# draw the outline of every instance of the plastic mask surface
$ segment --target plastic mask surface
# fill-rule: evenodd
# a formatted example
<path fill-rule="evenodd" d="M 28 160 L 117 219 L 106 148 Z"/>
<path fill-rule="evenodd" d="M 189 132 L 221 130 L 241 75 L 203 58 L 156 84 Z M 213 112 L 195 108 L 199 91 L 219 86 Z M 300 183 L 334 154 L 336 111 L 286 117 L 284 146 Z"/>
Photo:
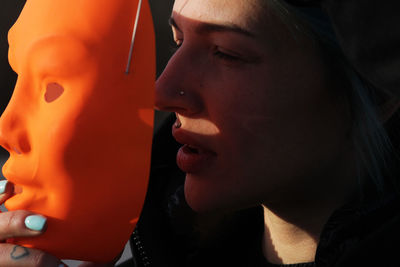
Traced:
<path fill-rule="evenodd" d="M 154 84 L 155 78 L 155 54 L 154 33 L 151 15 L 147 1 L 143 1 L 138 24 L 129 75 L 125 74 L 138 2 L 130 0 L 28 0 L 19 18 L 9 33 L 9 59 L 11 67 L 19 74 L 11 101 L 0 119 L 0 144 L 9 151 L 10 157 L 3 168 L 4 177 L 16 185 L 16 194 L 5 203 L 9 210 L 25 209 L 48 217 L 47 231 L 40 237 L 15 239 L 11 242 L 26 246 L 32 246 L 49 252 L 60 258 L 69 258 L 96 261 L 110 261 L 121 252 L 135 225 L 143 204 L 148 181 L 152 133 Z"/>

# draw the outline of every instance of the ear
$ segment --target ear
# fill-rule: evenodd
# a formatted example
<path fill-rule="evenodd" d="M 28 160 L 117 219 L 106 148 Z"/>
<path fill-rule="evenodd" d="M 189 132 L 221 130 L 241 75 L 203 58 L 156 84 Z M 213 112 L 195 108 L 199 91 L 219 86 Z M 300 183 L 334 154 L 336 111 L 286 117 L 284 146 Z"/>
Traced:
<path fill-rule="evenodd" d="M 396 96 L 393 96 L 380 105 L 379 106 L 379 117 L 382 123 L 384 124 L 399 110 L 400 106 L 400 98 Z"/>

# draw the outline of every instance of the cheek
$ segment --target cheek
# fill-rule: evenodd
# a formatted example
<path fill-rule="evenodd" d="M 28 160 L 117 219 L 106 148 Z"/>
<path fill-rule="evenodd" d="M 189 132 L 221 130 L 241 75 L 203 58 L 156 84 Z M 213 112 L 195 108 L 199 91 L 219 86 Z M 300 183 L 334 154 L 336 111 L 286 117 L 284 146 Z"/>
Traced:
<path fill-rule="evenodd" d="M 222 102 L 231 104 L 230 108 L 219 107 L 219 116 L 215 115 L 218 120 L 218 126 L 221 132 L 219 142 L 221 154 L 221 171 L 224 177 L 231 177 L 226 180 L 234 186 L 245 188 L 245 186 L 262 188 L 266 191 L 283 186 L 294 181 L 295 177 L 310 176 L 317 165 L 321 168 L 328 168 L 344 150 L 347 143 L 346 135 L 348 127 L 348 119 L 337 95 L 332 98 L 327 90 L 312 90 L 311 96 L 306 94 L 305 88 L 296 88 L 292 84 L 291 88 L 305 92 L 297 94 L 282 94 L 283 90 L 270 92 L 271 87 L 267 88 L 264 93 L 258 93 L 256 98 L 252 93 L 241 93 L 239 98 L 231 98 Z M 258 176 L 268 178 L 256 182 Z M 232 182 L 233 177 L 237 177 L 237 181 Z"/>
<path fill-rule="evenodd" d="M 76 128 L 76 119 L 82 111 L 82 104 L 78 101 L 74 101 L 75 98 L 79 100 L 79 96 L 71 96 L 71 92 L 64 92 L 64 88 L 57 84 L 51 84 L 48 89 L 42 97 L 39 107 L 34 115 L 30 119 L 30 132 L 32 136 L 33 146 L 32 152 L 47 152 L 44 156 L 50 159 L 56 159 L 60 157 L 56 155 L 63 152 L 63 150 L 68 143 Z"/>

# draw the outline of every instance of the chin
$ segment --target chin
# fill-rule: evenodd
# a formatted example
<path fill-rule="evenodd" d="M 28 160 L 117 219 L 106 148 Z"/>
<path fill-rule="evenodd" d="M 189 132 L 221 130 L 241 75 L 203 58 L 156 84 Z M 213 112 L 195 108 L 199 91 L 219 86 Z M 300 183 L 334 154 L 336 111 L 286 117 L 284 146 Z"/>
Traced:
<path fill-rule="evenodd" d="M 185 199 L 187 203 L 190 207 L 192 209 L 196 212 L 201 213 L 208 212 L 214 210 L 214 204 L 212 200 L 214 198 L 209 194 L 213 193 L 210 190 L 206 191 L 202 190 L 204 186 L 204 182 L 199 181 L 197 177 L 195 179 L 192 174 L 187 174 L 186 177 L 184 188 Z"/>
<path fill-rule="evenodd" d="M 196 178 L 191 177 L 191 174 L 187 174 L 184 189 L 185 199 L 187 203 L 191 209 L 198 213 L 208 213 L 222 211 L 227 211 L 232 209 L 232 206 L 227 203 L 227 197 L 224 197 L 222 190 L 218 190 L 217 186 L 206 182 Z"/>

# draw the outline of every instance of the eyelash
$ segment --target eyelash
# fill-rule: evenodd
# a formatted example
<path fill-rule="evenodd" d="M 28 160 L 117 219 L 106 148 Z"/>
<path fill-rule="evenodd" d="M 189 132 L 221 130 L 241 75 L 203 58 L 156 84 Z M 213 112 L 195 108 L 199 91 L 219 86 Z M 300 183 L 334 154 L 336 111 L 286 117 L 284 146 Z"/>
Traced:
<path fill-rule="evenodd" d="M 223 52 L 218 49 L 218 47 L 215 47 L 213 54 L 216 57 L 220 59 L 225 61 L 234 62 L 241 61 L 241 59 L 239 57 L 228 54 Z M 176 41 L 175 41 L 173 46 L 171 46 L 171 50 L 174 54 L 182 45 L 183 41 L 182 40 L 178 40 Z"/>
<path fill-rule="evenodd" d="M 241 61 L 242 60 L 238 57 L 222 52 L 218 49 L 214 51 L 214 56 L 215 56 L 222 60 L 233 62 Z"/>

